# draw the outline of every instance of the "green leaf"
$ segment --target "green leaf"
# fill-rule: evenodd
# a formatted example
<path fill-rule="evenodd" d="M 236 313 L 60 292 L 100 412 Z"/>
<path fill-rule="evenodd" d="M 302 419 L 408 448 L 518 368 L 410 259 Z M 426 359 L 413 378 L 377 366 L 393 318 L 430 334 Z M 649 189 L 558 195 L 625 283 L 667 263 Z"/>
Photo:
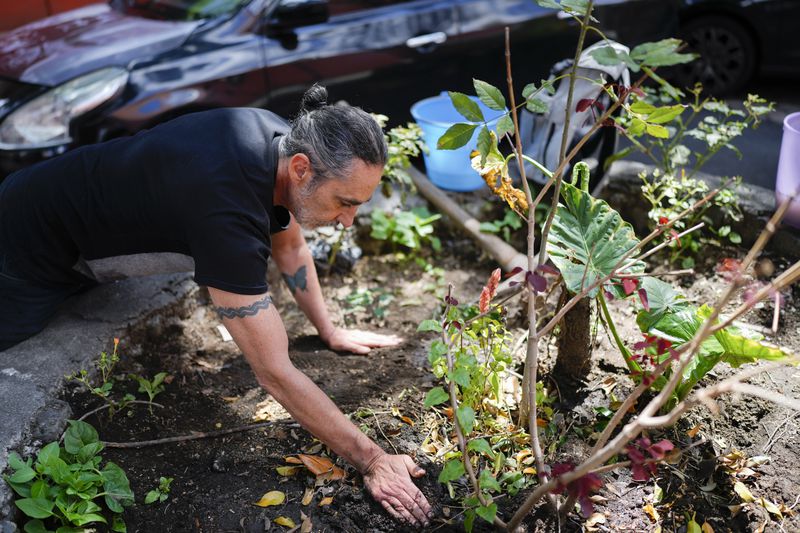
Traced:
<path fill-rule="evenodd" d="M 561 7 L 558 2 L 557 2 L 553 0 L 536 0 L 537 4 L 542 7 L 554 9 L 561 10 Z"/>
<path fill-rule="evenodd" d="M 30 467 L 30 464 L 22 460 L 20 456 L 15 452 L 11 452 L 8 456 L 8 464 L 12 469 L 17 470 L 24 468 L 26 466 Z"/>
<path fill-rule="evenodd" d="M 678 104 L 678 105 L 662 107 L 655 110 L 649 114 L 647 121 L 652 124 L 663 124 L 671 121 L 680 115 L 685 109 L 683 105 Z"/>
<path fill-rule="evenodd" d="M 25 523 L 24 530 L 27 533 L 50 533 L 50 531 L 45 527 L 43 522 L 38 519 L 34 519 L 36 520 L 31 520 Z"/>
<path fill-rule="evenodd" d="M 640 135 L 645 132 L 647 124 L 642 120 L 635 116 L 631 121 L 631 123 L 627 130 L 629 134 L 635 137 Z"/>
<path fill-rule="evenodd" d="M 533 83 L 528 83 L 523 89 L 522 94 L 523 98 L 527 99 L 532 95 L 537 92 L 537 88 L 535 84 Z"/>
<path fill-rule="evenodd" d="M 151 504 L 155 502 L 155 501 L 159 499 L 160 493 L 158 490 L 151 490 L 146 494 L 144 502 L 146 504 Z"/>
<path fill-rule="evenodd" d="M 458 112 L 468 120 L 474 122 L 484 122 L 485 120 L 482 112 L 478 104 L 467 95 L 459 92 L 449 91 L 448 93 L 455 108 Z"/>
<path fill-rule="evenodd" d="M 483 126 L 479 133 L 477 141 L 477 149 L 481 156 L 481 167 L 485 166 L 487 157 L 494 144 L 491 133 L 486 126 Z"/>
<path fill-rule="evenodd" d="M 67 430 L 64 439 L 64 447 L 68 454 L 77 455 L 83 446 L 100 441 L 98 435 L 95 429 L 89 424 L 83 421 L 69 420 L 70 427 Z"/>
<path fill-rule="evenodd" d="M 79 526 L 83 526 L 87 524 L 94 523 L 101 523 L 105 524 L 107 523 L 106 519 L 102 515 L 94 513 L 89 513 L 82 515 L 73 520 L 73 524 Z"/>
<path fill-rule="evenodd" d="M 35 482 L 31 485 L 30 496 L 32 498 L 47 498 L 48 496 L 49 486 L 45 480 L 40 479 Z"/>
<path fill-rule="evenodd" d="M 459 406 L 456 411 L 456 416 L 459 424 L 465 434 L 471 433 L 473 429 L 475 417 L 475 412 L 471 407 L 467 406 Z"/>
<path fill-rule="evenodd" d="M 500 90 L 494 86 L 481 80 L 473 79 L 473 84 L 478 98 L 488 107 L 493 110 L 501 111 L 505 110 L 506 104 L 505 98 Z"/>
<path fill-rule="evenodd" d="M 493 490 L 497 492 L 502 492 L 500 485 L 492 474 L 491 470 L 485 469 L 481 471 L 479 478 L 479 483 L 481 490 Z"/>
<path fill-rule="evenodd" d="M 431 343 L 430 351 L 428 356 L 428 360 L 431 365 L 433 365 L 442 357 L 446 355 L 447 351 L 447 346 L 440 340 L 436 340 Z"/>
<path fill-rule="evenodd" d="M 51 516 L 54 505 L 54 501 L 44 498 L 23 498 L 15 501 L 16 506 L 29 517 L 42 519 Z"/>
<path fill-rule="evenodd" d="M 487 506 L 481 506 L 476 508 L 476 512 L 478 516 L 490 523 L 492 523 L 496 515 L 497 509 L 497 503 L 492 503 Z"/>
<path fill-rule="evenodd" d="M 605 201 L 593 198 L 590 194 L 564 181 L 562 185 L 562 196 L 565 205 L 559 204 L 547 245 L 549 254 L 560 271 L 569 290 L 574 293 L 581 293 L 581 286 L 586 287 L 609 274 L 627 252 L 637 246 L 639 241 L 631 225 L 623 220 Z M 637 263 L 627 271 L 632 272 L 641 272 L 644 268 L 643 264 Z M 589 298 L 597 295 L 598 287 L 589 292 Z"/>
<path fill-rule="evenodd" d="M 490 446 L 488 442 L 485 439 L 481 438 L 479 439 L 471 440 L 466 448 L 470 451 L 476 451 L 485 455 L 493 459 L 495 455 Z"/>
<path fill-rule="evenodd" d="M 457 123 L 450 127 L 437 141 L 437 148 L 443 150 L 450 150 L 457 149 L 467 144 L 471 139 L 475 129 L 478 127 L 474 124 Z"/>
<path fill-rule="evenodd" d="M 663 126 L 655 124 L 647 123 L 646 126 L 646 133 L 654 137 L 665 139 L 669 138 L 669 134 L 668 129 Z"/>
<path fill-rule="evenodd" d="M 632 72 L 638 72 L 640 69 L 639 65 L 633 60 L 629 54 L 622 50 L 617 50 L 610 46 L 605 46 L 593 50 L 590 55 L 601 65 L 612 65 L 625 64 Z"/>
<path fill-rule="evenodd" d="M 740 234 L 736 232 L 731 231 L 728 237 L 730 241 L 731 242 L 735 244 L 739 244 L 742 242 L 742 238 Z"/>
<path fill-rule="evenodd" d="M 117 515 L 113 515 L 111 530 L 118 533 L 127 533 L 127 528 L 125 523 L 121 516 Z"/>
<path fill-rule="evenodd" d="M 27 483 L 36 477 L 36 471 L 28 465 L 23 464 L 23 467 L 19 469 L 11 475 L 7 477 L 7 480 L 12 483 L 21 484 Z"/>
<path fill-rule="evenodd" d="M 470 373 L 468 369 L 464 367 L 457 367 L 448 378 L 454 381 L 459 385 L 463 387 L 468 387 L 470 384 Z"/>
<path fill-rule="evenodd" d="M 635 113 L 640 114 L 648 115 L 654 112 L 657 108 L 653 105 L 643 100 L 640 100 L 630 105 L 630 110 Z"/>
<path fill-rule="evenodd" d="M 690 62 L 697 57 L 695 54 L 683 54 L 676 51 L 682 43 L 679 39 L 665 39 L 660 41 L 654 42 L 643 43 L 635 47 L 630 53 L 631 57 L 643 65 L 654 67 L 668 66 Z"/>
<path fill-rule="evenodd" d="M 134 502 L 134 495 L 130 488 L 129 480 L 122 469 L 113 462 L 108 462 L 102 471 L 104 480 L 103 487 L 106 493 L 105 498 L 106 504 L 111 511 L 117 513 L 123 512 L 123 506 L 131 506 Z"/>
<path fill-rule="evenodd" d="M 442 387 L 437 386 L 431 389 L 426 395 L 424 402 L 424 408 L 428 408 L 442 403 L 448 400 L 449 397 Z"/>
<path fill-rule="evenodd" d="M 60 447 L 58 442 L 51 442 L 40 450 L 38 454 L 36 463 L 42 467 L 46 466 L 51 463 L 52 460 L 60 456 Z"/>
<path fill-rule="evenodd" d="M 472 533 L 476 516 L 475 511 L 471 508 L 467 509 L 465 513 L 464 526 L 466 533 Z M 541 2 L 543 0 L 537 0 L 537 2 Z"/>
<path fill-rule="evenodd" d="M 446 463 L 438 478 L 439 483 L 446 483 L 461 478 L 465 473 L 465 469 L 461 459 L 452 459 Z"/>
<path fill-rule="evenodd" d="M 503 136 L 507 134 L 513 134 L 515 130 L 514 126 L 513 121 L 509 115 L 503 115 L 498 121 L 496 126 L 496 130 L 498 139 L 502 139 Z"/>
<path fill-rule="evenodd" d="M 90 461 L 94 457 L 101 451 L 103 450 L 104 446 L 102 442 L 94 442 L 86 445 L 81 448 L 78 453 L 77 456 L 78 461 L 85 463 Z"/>
<path fill-rule="evenodd" d="M 530 98 L 526 100 L 526 108 L 530 111 L 534 113 L 547 113 L 549 110 L 549 105 L 541 99 L 537 98 Z"/>
<path fill-rule="evenodd" d="M 663 318 L 665 314 L 688 308 L 689 304 L 681 294 L 670 284 L 656 278 L 650 277 L 646 277 L 642 279 L 642 287 L 646 292 L 650 309 L 649 311 L 641 311 L 637 317 L 637 322 L 641 330 L 645 332 L 649 332 L 657 322 Z"/>
<path fill-rule="evenodd" d="M 427 319 L 422 321 L 418 327 L 416 332 L 431 332 L 429 331 L 437 332 L 441 332 L 442 330 L 441 324 L 437 320 L 431 319 Z"/>

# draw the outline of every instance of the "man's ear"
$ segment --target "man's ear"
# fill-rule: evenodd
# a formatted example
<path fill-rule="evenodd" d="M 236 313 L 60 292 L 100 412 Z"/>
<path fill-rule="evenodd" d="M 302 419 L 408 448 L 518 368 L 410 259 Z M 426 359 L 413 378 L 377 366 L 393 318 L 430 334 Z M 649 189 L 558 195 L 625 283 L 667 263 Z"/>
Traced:
<path fill-rule="evenodd" d="M 289 173 L 291 181 L 295 185 L 304 185 L 309 182 L 312 176 L 310 160 L 304 153 L 298 153 L 291 156 L 289 163 Z"/>

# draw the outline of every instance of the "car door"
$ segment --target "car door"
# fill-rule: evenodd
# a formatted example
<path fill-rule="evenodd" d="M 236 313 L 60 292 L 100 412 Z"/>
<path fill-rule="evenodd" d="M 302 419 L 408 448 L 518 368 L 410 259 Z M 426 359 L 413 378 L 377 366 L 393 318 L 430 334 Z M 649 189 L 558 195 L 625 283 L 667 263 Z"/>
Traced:
<path fill-rule="evenodd" d="M 329 4 L 330 14 L 328 21 L 310 26 L 299 27 L 288 33 L 271 35 L 269 26 L 264 28 L 269 91 L 268 108 L 284 114 L 297 110 L 300 94 L 315 81 L 327 86 L 331 102 L 342 99 L 371 111 L 387 113 L 403 112 L 420 95 L 431 95 L 430 71 L 447 56 L 448 41 L 457 35 L 457 28 L 452 0 L 331 0 Z"/>

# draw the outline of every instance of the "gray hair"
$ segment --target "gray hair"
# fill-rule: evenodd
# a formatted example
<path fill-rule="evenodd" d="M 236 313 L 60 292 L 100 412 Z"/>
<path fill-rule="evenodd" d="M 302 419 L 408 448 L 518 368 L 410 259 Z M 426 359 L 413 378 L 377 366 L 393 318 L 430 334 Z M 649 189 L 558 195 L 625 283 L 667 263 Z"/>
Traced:
<path fill-rule="evenodd" d="M 299 153 L 305 154 L 309 158 L 314 174 L 314 186 L 330 179 L 342 179 L 346 177 L 355 158 L 366 164 L 384 166 L 388 156 L 388 149 L 381 127 L 372 116 L 359 108 L 346 105 L 327 105 L 327 89 L 315 83 L 303 96 L 300 112 L 291 122 L 291 131 L 280 140 L 279 151 L 281 157 L 287 158 Z"/>

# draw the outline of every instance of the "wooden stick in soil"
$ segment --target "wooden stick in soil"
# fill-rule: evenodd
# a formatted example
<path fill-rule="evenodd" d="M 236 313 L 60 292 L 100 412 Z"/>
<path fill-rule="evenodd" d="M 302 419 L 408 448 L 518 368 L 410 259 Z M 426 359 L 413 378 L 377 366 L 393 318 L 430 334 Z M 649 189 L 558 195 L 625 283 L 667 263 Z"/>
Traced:
<path fill-rule="evenodd" d="M 298 424 L 292 420 L 286 420 L 284 421 L 271 421 L 254 424 L 239 426 L 227 429 L 208 432 L 194 432 L 190 435 L 186 435 L 152 440 L 131 442 L 102 442 L 107 448 L 140 448 L 157 445 L 196 440 L 207 438 L 213 438 L 234 433 L 242 432 L 277 425 L 288 424 L 286 425 Z"/>

